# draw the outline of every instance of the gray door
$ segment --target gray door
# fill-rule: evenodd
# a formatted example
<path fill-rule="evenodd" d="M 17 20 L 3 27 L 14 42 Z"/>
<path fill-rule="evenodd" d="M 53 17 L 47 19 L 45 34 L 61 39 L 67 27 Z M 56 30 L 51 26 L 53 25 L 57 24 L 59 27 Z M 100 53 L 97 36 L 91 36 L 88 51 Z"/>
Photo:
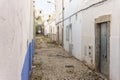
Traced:
<path fill-rule="evenodd" d="M 100 53 L 101 56 L 100 61 L 100 70 L 102 74 L 107 75 L 108 75 L 108 68 L 107 70 L 108 66 L 107 55 L 107 23 L 102 23 L 101 26 L 101 34 L 100 38 L 101 36 L 100 42 L 101 40 L 100 44 L 101 44 L 100 51 L 101 55 Z"/>

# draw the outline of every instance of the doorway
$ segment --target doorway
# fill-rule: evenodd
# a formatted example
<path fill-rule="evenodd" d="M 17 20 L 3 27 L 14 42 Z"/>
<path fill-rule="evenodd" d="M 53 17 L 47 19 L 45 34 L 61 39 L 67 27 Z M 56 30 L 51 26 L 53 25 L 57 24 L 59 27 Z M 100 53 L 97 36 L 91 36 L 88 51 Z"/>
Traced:
<path fill-rule="evenodd" d="M 59 25 L 57 28 L 57 37 L 58 45 L 60 41 L 59 38 Z"/>
<path fill-rule="evenodd" d="M 101 73 L 103 75 L 107 78 L 109 78 L 109 70 L 110 56 L 110 15 L 107 15 L 103 16 L 98 17 L 100 18 L 95 19 L 95 23 L 96 21 L 95 26 L 95 53 L 96 55 L 95 56 L 96 60 L 95 65 L 96 63 L 96 68 L 97 72 Z"/>

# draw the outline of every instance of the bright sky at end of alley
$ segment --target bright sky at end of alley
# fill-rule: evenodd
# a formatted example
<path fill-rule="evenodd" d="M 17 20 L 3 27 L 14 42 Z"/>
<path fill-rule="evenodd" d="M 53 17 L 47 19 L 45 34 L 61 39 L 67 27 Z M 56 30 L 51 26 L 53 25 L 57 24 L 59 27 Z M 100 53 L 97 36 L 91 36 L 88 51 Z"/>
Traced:
<path fill-rule="evenodd" d="M 55 4 L 53 4 L 54 2 L 54 0 L 35 0 L 35 9 L 38 10 L 42 10 L 43 14 L 49 14 L 53 13 L 54 10 L 55 12 Z M 53 2 L 51 3 L 47 3 L 47 1 Z"/>

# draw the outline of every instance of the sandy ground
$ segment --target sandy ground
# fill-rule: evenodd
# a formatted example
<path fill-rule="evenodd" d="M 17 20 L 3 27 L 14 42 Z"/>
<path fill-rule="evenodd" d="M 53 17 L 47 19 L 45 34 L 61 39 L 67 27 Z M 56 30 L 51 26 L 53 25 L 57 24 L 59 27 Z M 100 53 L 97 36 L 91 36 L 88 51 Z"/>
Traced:
<path fill-rule="evenodd" d="M 31 78 L 30 80 L 104 80 L 98 76 L 86 66 L 81 62 L 73 57 L 68 54 L 70 53 L 65 52 L 64 49 L 63 49 L 59 47 L 55 44 L 51 43 L 50 39 L 46 38 L 42 36 L 40 37 L 36 37 L 35 48 L 35 53 L 33 59 L 33 68 Z"/>

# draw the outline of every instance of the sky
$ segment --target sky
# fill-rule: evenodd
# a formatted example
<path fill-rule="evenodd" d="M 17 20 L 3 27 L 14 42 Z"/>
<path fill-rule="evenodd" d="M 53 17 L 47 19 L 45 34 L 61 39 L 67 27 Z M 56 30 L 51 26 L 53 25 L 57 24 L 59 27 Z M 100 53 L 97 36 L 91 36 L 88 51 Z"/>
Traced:
<path fill-rule="evenodd" d="M 35 0 L 35 9 L 38 10 L 42 10 L 42 13 L 45 15 L 51 14 L 54 10 L 55 12 L 55 7 L 54 0 Z M 47 3 L 47 1 L 51 1 L 53 3 Z"/>

